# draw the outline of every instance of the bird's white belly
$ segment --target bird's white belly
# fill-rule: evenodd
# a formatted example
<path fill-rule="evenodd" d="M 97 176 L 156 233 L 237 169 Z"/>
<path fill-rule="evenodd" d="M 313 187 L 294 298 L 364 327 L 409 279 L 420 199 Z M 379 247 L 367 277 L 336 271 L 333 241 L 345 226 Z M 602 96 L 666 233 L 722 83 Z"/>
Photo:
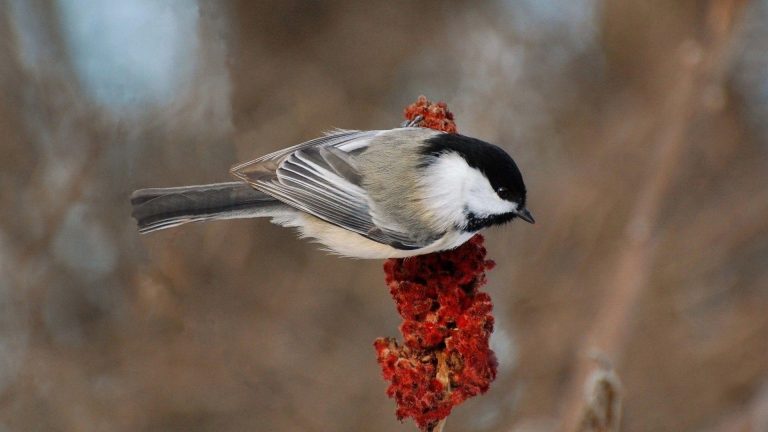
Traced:
<path fill-rule="evenodd" d="M 448 250 L 459 246 L 472 237 L 474 233 L 469 233 L 457 231 L 450 231 L 444 236 L 424 248 L 409 250 L 401 250 L 369 239 L 358 234 L 325 222 L 313 216 L 300 212 L 273 217 L 272 222 L 283 226 L 299 228 L 302 237 L 312 238 L 325 246 L 330 252 L 347 257 L 369 259 L 402 258 L 426 254 L 442 250 Z"/>

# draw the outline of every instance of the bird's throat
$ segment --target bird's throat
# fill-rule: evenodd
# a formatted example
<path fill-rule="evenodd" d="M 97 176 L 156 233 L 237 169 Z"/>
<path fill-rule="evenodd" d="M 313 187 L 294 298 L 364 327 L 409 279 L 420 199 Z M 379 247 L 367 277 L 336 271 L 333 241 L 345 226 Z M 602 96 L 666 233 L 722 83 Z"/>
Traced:
<path fill-rule="evenodd" d="M 466 219 L 466 225 L 460 228 L 463 232 L 475 232 L 491 226 L 504 224 L 510 221 L 516 217 L 515 213 L 511 212 L 500 214 L 480 217 L 471 212 L 465 213 Z"/>

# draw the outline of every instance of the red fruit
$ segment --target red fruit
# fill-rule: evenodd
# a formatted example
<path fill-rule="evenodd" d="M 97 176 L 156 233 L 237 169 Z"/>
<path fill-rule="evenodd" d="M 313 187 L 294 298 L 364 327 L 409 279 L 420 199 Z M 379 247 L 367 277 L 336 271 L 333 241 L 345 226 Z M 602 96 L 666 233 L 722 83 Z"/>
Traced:
<path fill-rule="evenodd" d="M 463 245 L 453 250 L 405 259 L 390 259 L 384 263 L 385 279 L 403 322 L 400 327 L 404 342 L 402 346 L 393 338 L 378 338 L 374 344 L 384 378 L 390 382 L 386 394 L 397 402 L 397 419 L 411 417 L 422 430 L 430 430 L 442 419 L 448 416 L 453 408 L 468 398 L 486 392 L 496 375 L 497 361 L 488 344 L 494 321 L 490 296 L 478 290 L 486 283 L 485 271 L 493 268 L 495 263 L 487 259 L 482 235 L 476 235 Z M 434 104 L 421 95 L 417 101 L 406 108 L 404 114 L 408 121 L 423 116 L 419 125 L 449 133 L 457 133 L 453 116 L 444 102 Z"/>

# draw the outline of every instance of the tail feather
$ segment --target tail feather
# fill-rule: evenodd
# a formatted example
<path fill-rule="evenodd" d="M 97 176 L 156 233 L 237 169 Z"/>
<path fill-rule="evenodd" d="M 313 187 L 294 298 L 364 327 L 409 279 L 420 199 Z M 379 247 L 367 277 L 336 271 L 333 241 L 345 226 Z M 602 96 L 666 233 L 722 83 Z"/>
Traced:
<path fill-rule="evenodd" d="M 137 221 L 140 234 L 176 226 L 190 222 L 206 220 L 244 218 L 271 216 L 285 210 L 286 206 L 268 195 L 256 190 L 243 182 L 230 182 L 196 186 L 142 189 L 131 194 L 132 214 Z"/>

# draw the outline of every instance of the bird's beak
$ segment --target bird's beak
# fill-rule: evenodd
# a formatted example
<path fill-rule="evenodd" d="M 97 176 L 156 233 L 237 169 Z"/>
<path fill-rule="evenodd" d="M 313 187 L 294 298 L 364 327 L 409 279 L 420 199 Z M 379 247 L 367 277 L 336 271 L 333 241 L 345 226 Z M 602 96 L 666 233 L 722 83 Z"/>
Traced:
<path fill-rule="evenodd" d="M 521 219 L 531 224 L 535 224 L 535 221 L 529 210 L 526 208 L 522 208 L 524 209 L 517 211 L 517 216 Z"/>

